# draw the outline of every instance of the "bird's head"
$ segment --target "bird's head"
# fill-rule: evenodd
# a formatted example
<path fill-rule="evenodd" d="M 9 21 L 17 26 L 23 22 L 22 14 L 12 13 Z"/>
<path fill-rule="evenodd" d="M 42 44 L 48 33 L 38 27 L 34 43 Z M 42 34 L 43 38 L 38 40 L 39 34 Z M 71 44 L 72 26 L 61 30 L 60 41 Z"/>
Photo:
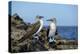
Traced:
<path fill-rule="evenodd" d="M 37 15 L 36 18 L 36 20 L 39 20 L 45 17 Z"/>
<path fill-rule="evenodd" d="M 56 24 L 56 18 L 52 18 L 45 21 L 55 22 Z"/>

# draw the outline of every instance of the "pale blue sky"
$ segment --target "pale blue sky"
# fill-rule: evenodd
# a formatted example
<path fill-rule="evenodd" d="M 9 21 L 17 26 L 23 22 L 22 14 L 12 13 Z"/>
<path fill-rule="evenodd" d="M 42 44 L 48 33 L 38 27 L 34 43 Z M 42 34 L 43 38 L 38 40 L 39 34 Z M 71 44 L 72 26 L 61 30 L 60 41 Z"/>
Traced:
<path fill-rule="evenodd" d="M 74 26 L 75 25 L 76 27 L 77 23 L 78 15 L 77 17 L 78 13 L 78 6 L 76 5 L 60 4 L 56 4 L 42 3 L 37 3 L 27 2 L 23 2 L 16 1 L 12 2 L 12 16 L 14 13 L 18 13 L 19 16 L 26 22 L 31 22 L 31 23 L 35 22 L 35 18 L 37 14 L 38 15 L 44 16 L 43 21 L 44 19 L 44 25 L 48 25 L 50 23 L 45 20 L 52 18 L 53 17 L 55 17 L 57 20 L 57 26 Z"/>

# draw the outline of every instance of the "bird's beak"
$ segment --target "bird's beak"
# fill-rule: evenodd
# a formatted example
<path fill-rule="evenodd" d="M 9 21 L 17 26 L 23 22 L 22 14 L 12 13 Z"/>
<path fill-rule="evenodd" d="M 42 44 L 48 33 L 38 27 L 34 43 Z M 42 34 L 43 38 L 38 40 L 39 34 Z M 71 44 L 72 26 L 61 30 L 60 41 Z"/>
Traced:
<path fill-rule="evenodd" d="M 42 16 L 36 16 L 36 18 L 41 19 L 45 17 Z"/>
<path fill-rule="evenodd" d="M 41 19 L 45 17 L 41 16 L 40 16 Z"/>
<path fill-rule="evenodd" d="M 51 19 L 47 19 L 49 20 L 45 20 L 47 21 L 51 21 Z"/>

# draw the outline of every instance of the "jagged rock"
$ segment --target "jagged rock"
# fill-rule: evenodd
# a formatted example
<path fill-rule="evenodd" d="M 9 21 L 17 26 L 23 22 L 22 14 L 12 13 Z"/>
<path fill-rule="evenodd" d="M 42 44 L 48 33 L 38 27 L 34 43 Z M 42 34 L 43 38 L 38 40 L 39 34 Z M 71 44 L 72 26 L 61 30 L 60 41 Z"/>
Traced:
<path fill-rule="evenodd" d="M 25 30 L 15 29 L 14 29 L 12 33 L 11 31 L 11 38 L 15 40 L 19 40 L 20 39 L 26 34 Z"/>
<path fill-rule="evenodd" d="M 45 27 L 44 26 L 38 35 L 39 35 L 39 40 L 34 40 L 32 36 L 33 32 L 31 31 L 35 31 L 34 28 L 35 30 L 35 25 L 39 23 L 32 24 L 28 23 L 26 23 L 22 20 L 24 19 L 20 19 L 22 18 L 17 14 L 13 14 L 15 15 L 11 16 L 11 33 L 10 31 L 11 35 L 11 51 L 14 52 L 24 52 L 37 51 L 51 50 L 55 50 L 68 49 L 74 49 L 72 48 L 76 49 L 78 44 L 77 45 L 77 41 L 73 40 L 69 40 L 62 38 L 60 34 L 59 35 L 58 30 L 55 36 L 56 44 L 55 42 L 55 47 L 54 48 L 50 46 L 49 42 L 48 41 L 47 32 L 47 28 Z"/>

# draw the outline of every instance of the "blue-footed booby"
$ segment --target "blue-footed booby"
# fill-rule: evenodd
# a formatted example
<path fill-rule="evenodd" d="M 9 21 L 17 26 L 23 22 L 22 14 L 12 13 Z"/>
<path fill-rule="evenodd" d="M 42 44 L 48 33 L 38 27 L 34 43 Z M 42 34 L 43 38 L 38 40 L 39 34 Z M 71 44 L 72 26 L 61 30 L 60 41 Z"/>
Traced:
<path fill-rule="evenodd" d="M 49 43 L 54 42 L 55 42 L 54 35 L 55 37 L 56 29 L 56 18 L 51 18 L 53 19 L 49 19 L 46 21 L 50 21 L 50 27 L 49 25 L 48 35 Z"/>
<path fill-rule="evenodd" d="M 39 39 L 39 35 L 38 35 L 41 30 L 43 27 L 43 19 L 42 21 L 43 16 L 36 16 L 36 22 L 38 22 L 39 20 L 40 24 L 39 22 L 40 26 L 39 28 L 36 32 L 36 33 L 33 34 L 33 37 L 37 39 Z"/>
<path fill-rule="evenodd" d="M 32 26 L 28 27 L 28 28 L 25 35 L 18 41 L 21 42 L 27 39 L 27 38 L 31 38 L 29 39 L 33 38 L 37 38 L 38 40 L 38 34 L 41 30 L 43 26 L 43 19 L 42 21 L 43 16 L 36 16 L 36 22 L 30 25 Z"/>

